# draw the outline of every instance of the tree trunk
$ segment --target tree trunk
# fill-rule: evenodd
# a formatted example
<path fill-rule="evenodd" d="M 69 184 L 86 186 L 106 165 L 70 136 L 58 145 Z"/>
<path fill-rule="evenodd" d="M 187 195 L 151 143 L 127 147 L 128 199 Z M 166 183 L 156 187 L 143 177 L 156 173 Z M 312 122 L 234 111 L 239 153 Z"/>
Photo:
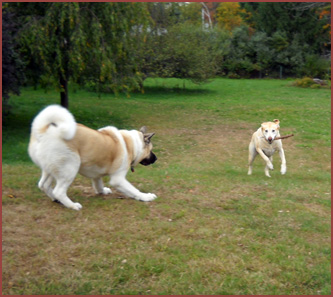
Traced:
<path fill-rule="evenodd" d="M 68 81 L 65 79 L 61 77 L 60 80 L 60 82 L 62 90 L 60 94 L 61 103 L 61 107 L 62 106 L 68 109 L 69 105 L 68 94 Z"/>

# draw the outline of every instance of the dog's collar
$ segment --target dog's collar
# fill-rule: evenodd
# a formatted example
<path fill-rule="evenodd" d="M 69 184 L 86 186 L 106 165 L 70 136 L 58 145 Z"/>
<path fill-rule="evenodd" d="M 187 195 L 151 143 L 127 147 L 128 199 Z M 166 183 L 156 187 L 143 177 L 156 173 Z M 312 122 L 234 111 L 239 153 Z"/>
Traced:
<path fill-rule="evenodd" d="M 134 166 L 135 162 L 135 159 L 134 161 L 132 161 L 130 168 L 131 166 L 131 171 L 134 172 L 135 171 L 134 168 L 135 164 Z"/>
<path fill-rule="evenodd" d="M 137 157 L 131 162 L 130 168 L 131 166 L 131 171 L 134 172 L 134 168 L 137 164 L 138 166 L 139 161 Z"/>

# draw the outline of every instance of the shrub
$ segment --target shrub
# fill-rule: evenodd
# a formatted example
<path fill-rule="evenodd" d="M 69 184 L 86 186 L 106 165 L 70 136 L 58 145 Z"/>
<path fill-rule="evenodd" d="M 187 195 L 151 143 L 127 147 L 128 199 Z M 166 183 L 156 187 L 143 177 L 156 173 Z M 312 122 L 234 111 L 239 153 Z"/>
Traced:
<path fill-rule="evenodd" d="M 311 54 L 313 55 L 308 55 L 306 56 L 304 64 L 300 66 L 298 70 L 298 74 L 305 75 L 305 76 L 318 77 L 322 78 L 326 76 L 330 71 L 330 60 L 325 59 L 321 56 L 315 55 Z"/>
<path fill-rule="evenodd" d="M 319 84 L 313 84 L 309 87 L 312 89 L 320 89 L 321 87 L 321 85 Z"/>
<path fill-rule="evenodd" d="M 168 27 L 168 30 L 160 31 L 156 30 L 151 32 L 147 40 L 146 45 L 142 52 L 137 53 L 142 56 L 141 61 L 140 72 L 144 74 L 144 78 L 147 77 L 180 78 L 190 80 L 195 83 L 207 83 L 209 79 L 214 78 L 218 70 L 217 64 L 223 59 L 224 52 L 228 49 L 224 44 L 227 37 L 224 32 L 217 30 L 207 31 L 203 31 L 201 27 L 196 27 L 188 23 L 183 24 L 178 24 Z"/>
<path fill-rule="evenodd" d="M 242 77 L 236 73 L 232 72 L 230 73 L 229 73 L 227 77 L 231 79 L 239 79 Z"/>
<path fill-rule="evenodd" d="M 305 77 L 301 79 L 297 79 L 294 83 L 293 81 L 292 85 L 298 87 L 315 89 L 326 88 L 330 88 L 330 81 L 325 81 L 325 84 L 322 84 L 322 85 L 315 82 L 314 81 L 312 78 L 308 77 Z"/>

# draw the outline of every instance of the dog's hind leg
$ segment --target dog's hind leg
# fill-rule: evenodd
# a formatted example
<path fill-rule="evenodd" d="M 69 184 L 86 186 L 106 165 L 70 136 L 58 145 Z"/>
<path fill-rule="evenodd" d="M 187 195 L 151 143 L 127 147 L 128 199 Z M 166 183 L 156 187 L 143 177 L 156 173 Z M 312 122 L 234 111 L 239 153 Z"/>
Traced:
<path fill-rule="evenodd" d="M 43 169 L 41 178 L 38 184 L 39 189 L 46 193 L 47 196 L 51 198 L 52 201 L 55 201 L 56 199 L 53 195 L 52 183 L 53 179 L 52 176 L 45 171 Z"/>
<path fill-rule="evenodd" d="M 92 184 L 94 189 L 96 193 L 96 194 L 100 194 L 107 195 L 112 193 L 112 190 L 109 188 L 104 186 L 102 178 L 95 178 L 97 179 L 92 179 Z"/>
<path fill-rule="evenodd" d="M 283 176 L 286 172 L 287 171 L 286 160 L 283 148 L 281 147 L 279 151 L 279 153 L 281 160 L 282 164 L 281 162 L 281 171 L 280 171 Z"/>
<path fill-rule="evenodd" d="M 79 169 L 80 165 L 80 160 L 79 156 L 75 155 L 69 155 L 68 158 L 62 160 L 61 165 L 59 162 L 59 168 L 55 168 L 53 174 L 56 181 L 56 185 L 53 191 L 54 198 L 67 207 L 76 210 L 80 210 L 82 207 L 80 203 L 76 203 L 72 202 L 70 198 L 67 195 L 67 190 L 74 180 Z"/>
<path fill-rule="evenodd" d="M 249 146 L 249 152 L 248 163 L 249 167 L 248 171 L 248 175 L 251 175 L 252 173 L 253 164 L 254 160 L 257 155 L 257 151 L 256 151 L 255 147 L 252 142 L 251 142 Z"/>
<path fill-rule="evenodd" d="M 70 180 L 66 179 L 59 179 L 58 178 L 57 183 L 53 191 L 53 194 L 56 200 L 57 200 L 62 204 L 68 208 L 70 208 L 76 210 L 80 210 L 82 207 L 80 203 L 76 203 L 72 202 L 70 198 L 67 195 L 67 190 L 69 186 L 70 186 L 74 179 L 74 178 Z"/>

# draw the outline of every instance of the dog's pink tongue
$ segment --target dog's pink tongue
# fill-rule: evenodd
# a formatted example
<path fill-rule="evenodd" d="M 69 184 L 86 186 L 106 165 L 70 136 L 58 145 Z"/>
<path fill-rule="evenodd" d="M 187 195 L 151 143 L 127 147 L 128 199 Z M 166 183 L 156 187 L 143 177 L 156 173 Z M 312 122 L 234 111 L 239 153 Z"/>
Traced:
<path fill-rule="evenodd" d="M 131 166 L 131 171 L 134 172 L 134 168 L 135 167 Z"/>

